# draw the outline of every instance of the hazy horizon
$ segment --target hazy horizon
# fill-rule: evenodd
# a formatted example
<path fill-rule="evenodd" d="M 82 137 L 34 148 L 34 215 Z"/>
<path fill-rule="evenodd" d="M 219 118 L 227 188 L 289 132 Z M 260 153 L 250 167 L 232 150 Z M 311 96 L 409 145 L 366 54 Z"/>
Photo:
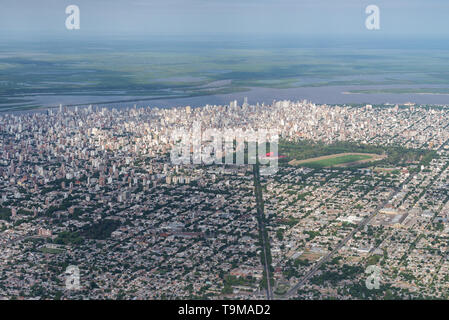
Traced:
<path fill-rule="evenodd" d="M 4 3 L 0 15 L 0 39 L 17 40 L 33 39 L 72 38 L 153 36 L 182 35 L 187 36 L 223 34 L 291 35 L 362 36 L 366 37 L 385 36 L 422 37 L 429 36 L 442 38 L 449 37 L 449 22 L 446 18 L 449 11 L 449 2 L 442 0 L 435 0 L 430 3 L 416 0 L 398 0 L 393 2 L 384 0 L 370 1 L 349 0 L 344 2 L 301 0 L 256 1 L 244 0 L 237 1 L 199 0 L 130 1 L 118 0 L 109 1 L 65 0 L 61 1 L 51 0 L 36 1 L 24 0 Z M 66 30 L 65 25 L 65 7 L 73 4 L 79 6 L 81 24 L 79 30 Z M 380 30 L 370 31 L 365 28 L 366 13 L 365 8 L 372 3 L 380 8 Z"/>

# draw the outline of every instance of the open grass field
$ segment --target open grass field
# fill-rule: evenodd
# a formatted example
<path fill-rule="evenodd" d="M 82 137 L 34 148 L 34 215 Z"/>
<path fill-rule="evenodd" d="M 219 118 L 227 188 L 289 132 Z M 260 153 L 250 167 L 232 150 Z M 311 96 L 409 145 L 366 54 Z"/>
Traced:
<path fill-rule="evenodd" d="M 375 161 L 380 160 L 385 158 L 385 156 L 376 154 L 354 153 L 341 153 L 339 154 L 329 155 L 320 157 L 307 159 L 303 160 L 293 160 L 289 162 L 290 165 L 311 167 L 312 168 L 340 167 L 360 164 L 361 163 Z"/>
<path fill-rule="evenodd" d="M 280 165 L 306 166 L 311 168 L 336 167 L 363 167 L 372 166 L 371 162 L 376 161 L 377 168 L 394 168 L 413 165 L 426 165 L 437 156 L 436 152 L 427 150 L 417 149 L 409 149 L 398 146 L 379 146 L 353 143 L 349 142 L 338 142 L 330 144 L 325 144 L 321 142 L 305 141 L 289 141 L 281 140 L 279 146 L 279 154 L 286 156 L 280 160 Z"/>
<path fill-rule="evenodd" d="M 56 248 L 53 248 L 44 247 L 40 248 L 40 250 L 42 253 L 51 254 L 59 254 L 63 252 L 64 250 Z"/>
<path fill-rule="evenodd" d="M 321 254 L 312 252 L 308 250 L 306 250 L 298 259 L 305 261 L 305 260 L 313 262 L 319 260 L 323 255 Z"/>

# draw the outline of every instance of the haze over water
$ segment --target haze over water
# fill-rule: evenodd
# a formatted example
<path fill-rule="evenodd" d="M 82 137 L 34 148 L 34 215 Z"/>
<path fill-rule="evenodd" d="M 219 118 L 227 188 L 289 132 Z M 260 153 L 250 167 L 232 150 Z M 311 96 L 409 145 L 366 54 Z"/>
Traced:
<path fill-rule="evenodd" d="M 151 106 L 167 107 L 185 105 L 226 104 L 235 99 L 242 101 L 245 96 L 253 103 L 271 103 L 274 99 L 309 100 L 318 103 L 339 104 L 388 103 L 449 104 L 449 23 L 446 18 L 449 8 L 448 2 L 436 0 L 425 6 L 419 1 L 377 1 L 381 14 L 380 30 L 368 31 L 365 25 L 367 3 L 352 0 L 341 3 L 326 1 L 260 1 L 256 7 L 251 1 L 202 1 L 198 0 L 153 2 L 131 1 L 77 1 L 82 17 L 80 30 L 65 30 L 65 7 L 70 3 L 57 3 L 45 0 L 39 3 L 28 1 L 28 5 L 8 3 L 0 14 L 0 111 L 36 109 L 66 105 Z"/>

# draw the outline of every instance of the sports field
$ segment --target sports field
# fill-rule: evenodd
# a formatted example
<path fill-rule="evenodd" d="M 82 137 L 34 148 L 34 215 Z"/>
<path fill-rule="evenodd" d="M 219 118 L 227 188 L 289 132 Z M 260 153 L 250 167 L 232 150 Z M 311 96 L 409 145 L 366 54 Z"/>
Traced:
<path fill-rule="evenodd" d="M 385 158 L 385 156 L 376 154 L 356 153 L 340 153 L 342 154 L 337 154 L 308 159 L 297 161 L 299 160 L 293 160 L 288 163 L 291 165 L 296 165 L 309 167 L 314 168 L 337 167 L 342 167 L 346 166 L 355 165 L 362 163 L 380 160 Z"/>

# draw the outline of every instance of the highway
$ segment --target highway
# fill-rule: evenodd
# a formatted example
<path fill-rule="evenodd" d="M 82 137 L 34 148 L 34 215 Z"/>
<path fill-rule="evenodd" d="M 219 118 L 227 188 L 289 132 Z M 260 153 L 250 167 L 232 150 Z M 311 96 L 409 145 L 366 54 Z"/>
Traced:
<path fill-rule="evenodd" d="M 262 249 L 264 253 L 264 268 L 266 277 L 267 287 L 267 300 L 273 300 L 273 295 L 272 288 L 270 278 L 271 273 L 267 257 L 270 255 L 269 250 L 269 246 L 268 241 L 270 240 L 265 238 L 266 233 L 264 210 L 263 199 L 261 187 L 260 182 L 260 174 L 259 165 L 255 164 L 257 165 L 253 165 L 254 180 L 256 201 L 258 220 L 259 233 L 262 240 Z"/>

